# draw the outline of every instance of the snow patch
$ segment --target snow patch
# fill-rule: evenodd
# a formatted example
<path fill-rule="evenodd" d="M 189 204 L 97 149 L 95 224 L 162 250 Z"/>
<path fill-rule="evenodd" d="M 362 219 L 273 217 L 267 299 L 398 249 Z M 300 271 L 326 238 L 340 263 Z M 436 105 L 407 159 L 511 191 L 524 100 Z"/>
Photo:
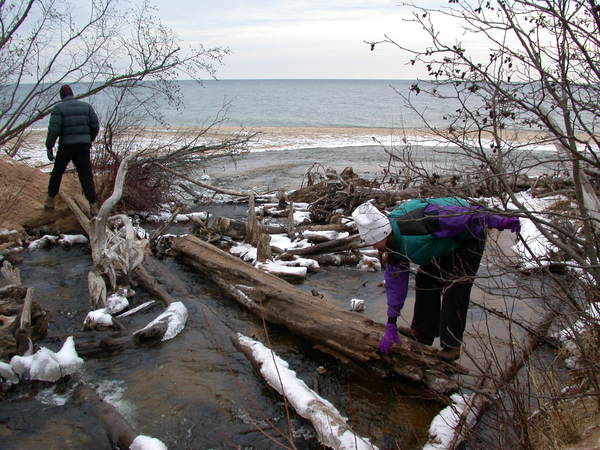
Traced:
<path fill-rule="evenodd" d="M 134 334 L 150 328 L 155 325 L 162 322 L 167 322 L 167 329 L 162 339 L 160 340 L 164 341 L 172 339 L 183 330 L 188 317 L 188 312 L 186 307 L 181 301 L 171 303 L 163 313 L 162 313 L 145 327 L 135 332 Z"/>
<path fill-rule="evenodd" d="M 138 435 L 133 441 L 130 446 L 130 450 L 167 450 L 167 446 L 163 442 L 158 439 L 151 437 L 143 435 Z"/>
<path fill-rule="evenodd" d="M 455 427 L 459 424 L 461 417 L 468 407 L 468 402 L 463 395 L 457 394 L 453 394 L 451 397 L 452 404 L 442 410 L 432 421 L 429 430 L 429 438 L 422 450 L 440 450 L 449 448 L 455 433 Z M 475 415 L 472 410 L 467 412 L 466 416 L 464 429 L 469 429 L 475 420 Z"/>
<path fill-rule="evenodd" d="M 89 329 L 93 329 L 97 326 L 105 327 L 109 327 L 113 325 L 112 316 L 108 313 L 107 308 L 100 308 L 102 309 L 94 310 L 89 312 L 84 320 L 84 328 Z"/>
<path fill-rule="evenodd" d="M 13 370 L 21 380 L 33 380 L 54 382 L 65 376 L 79 371 L 83 364 L 83 360 L 76 353 L 73 337 L 68 337 L 59 352 L 55 353 L 47 348 L 43 347 L 34 354 L 27 356 L 20 356 L 16 355 L 11 359 L 10 364 Z"/>
<path fill-rule="evenodd" d="M 260 372 L 270 386 L 282 395 L 286 396 L 297 412 L 303 417 L 311 421 L 315 427 L 320 441 L 325 445 L 337 449 L 349 449 L 356 450 L 377 449 L 368 439 L 360 437 L 354 434 L 346 423 L 347 419 L 341 415 L 335 406 L 312 390 L 301 380 L 297 378 L 295 371 L 291 370 L 288 363 L 262 344 L 238 333 L 238 339 L 241 344 L 252 351 L 253 357 L 260 363 Z"/>
<path fill-rule="evenodd" d="M 116 293 L 109 296 L 106 300 L 106 305 L 107 305 L 106 309 L 108 313 L 112 315 L 117 314 L 126 309 L 129 305 L 128 299 L 124 296 L 123 296 Z"/>

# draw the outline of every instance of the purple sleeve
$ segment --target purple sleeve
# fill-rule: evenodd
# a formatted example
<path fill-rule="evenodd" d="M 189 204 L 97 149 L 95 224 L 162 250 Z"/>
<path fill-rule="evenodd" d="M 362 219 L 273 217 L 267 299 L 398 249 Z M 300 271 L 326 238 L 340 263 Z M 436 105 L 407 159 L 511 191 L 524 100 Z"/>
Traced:
<path fill-rule="evenodd" d="M 474 206 L 443 206 L 431 204 L 425 208 L 425 213 L 435 212 L 438 216 L 439 230 L 432 233 L 433 236 L 439 238 L 446 238 L 455 236 L 464 232 L 468 232 L 475 236 L 480 235 L 482 228 L 480 207 Z"/>
<path fill-rule="evenodd" d="M 398 317 L 403 306 L 407 295 L 409 275 L 409 262 L 401 262 L 397 263 L 390 263 L 386 265 L 384 276 L 386 290 L 388 309 L 388 317 Z"/>
<path fill-rule="evenodd" d="M 518 217 L 507 217 L 493 214 L 484 210 L 477 206 L 442 206 L 430 204 L 425 210 L 425 213 L 433 212 L 438 215 L 439 230 L 432 233 L 432 235 L 438 238 L 445 238 L 452 237 L 464 232 L 468 232 L 474 236 L 479 236 L 484 227 L 502 230 L 509 229 L 515 233 L 520 229 Z"/>

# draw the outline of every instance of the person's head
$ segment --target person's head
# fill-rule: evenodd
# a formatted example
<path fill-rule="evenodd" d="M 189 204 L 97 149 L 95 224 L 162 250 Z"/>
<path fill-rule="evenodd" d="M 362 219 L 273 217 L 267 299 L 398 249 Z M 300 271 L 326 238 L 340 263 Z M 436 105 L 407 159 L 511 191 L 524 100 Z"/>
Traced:
<path fill-rule="evenodd" d="M 392 232 L 391 225 L 387 216 L 377 209 L 370 200 L 358 206 L 351 215 L 357 225 L 361 238 L 366 245 L 371 245 L 378 249 L 385 247 L 388 239 Z"/>
<path fill-rule="evenodd" d="M 62 86 L 61 87 L 59 93 L 60 94 L 60 98 L 63 99 L 68 96 L 73 96 L 73 92 L 70 86 L 66 84 Z"/>

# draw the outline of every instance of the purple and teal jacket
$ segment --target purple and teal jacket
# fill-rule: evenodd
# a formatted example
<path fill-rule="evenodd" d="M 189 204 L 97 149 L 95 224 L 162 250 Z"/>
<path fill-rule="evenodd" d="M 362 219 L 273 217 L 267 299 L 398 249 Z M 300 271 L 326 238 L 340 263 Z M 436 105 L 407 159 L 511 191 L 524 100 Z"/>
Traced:
<path fill-rule="evenodd" d="M 486 228 L 507 229 L 519 231 L 519 218 L 500 216 L 487 211 L 478 206 L 474 206 L 459 198 L 447 197 L 448 198 L 414 199 L 402 204 L 388 215 L 392 228 L 391 262 L 386 265 L 384 276 L 387 298 L 389 318 L 396 318 L 400 313 L 407 296 L 410 262 L 420 265 L 430 264 L 435 258 L 450 254 L 466 239 L 479 239 Z"/>

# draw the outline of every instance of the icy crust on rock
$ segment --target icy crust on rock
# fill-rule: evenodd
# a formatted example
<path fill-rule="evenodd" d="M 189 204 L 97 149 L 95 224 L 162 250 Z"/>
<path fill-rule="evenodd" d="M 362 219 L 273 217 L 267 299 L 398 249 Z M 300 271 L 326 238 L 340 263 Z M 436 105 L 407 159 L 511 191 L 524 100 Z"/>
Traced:
<path fill-rule="evenodd" d="M 357 265 L 357 269 L 363 271 L 374 272 L 381 271 L 381 263 L 379 258 L 363 255 L 361 259 Z"/>
<path fill-rule="evenodd" d="M 354 298 L 350 300 L 350 308 L 352 311 L 359 312 L 364 311 L 365 307 L 365 300 L 356 298 Z"/>
<path fill-rule="evenodd" d="M 60 245 L 65 247 L 69 247 L 75 245 L 86 245 L 89 241 L 87 237 L 81 234 L 73 235 L 62 234 L 57 236 L 55 235 L 45 235 L 40 238 L 29 243 L 28 250 L 31 251 L 40 249 L 47 248 L 53 245 Z"/>
<path fill-rule="evenodd" d="M 126 309 L 129 305 L 129 301 L 125 296 L 117 294 L 111 294 L 106 300 L 106 309 L 109 314 L 114 315 L 119 313 Z"/>
<path fill-rule="evenodd" d="M 307 271 L 307 267 L 295 267 L 278 263 L 270 261 L 262 263 L 259 262 L 255 264 L 256 268 L 267 272 L 275 274 L 290 275 L 301 277 L 306 277 Z"/>
<path fill-rule="evenodd" d="M 111 314 L 109 314 L 107 308 L 100 308 L 102 309 L 94 310 L 89 312 L 84 320 L 84 327 L 87 329 L 92 329 L 98 326 L 105 327 L 109 327 L 113 325 L 113 320 Z"/>
<path fill-rule="evenodd" d="M 0 379 L 4 380 L 10 384 L 17 384 L 20 380 L 10 364 L 0 361 Z"/>
<path fill-rule="evenodd" d="M 463 414 L 468 407 L 467 401 L 463 395 L 457 394 L 453 394 L 451 397 L 452 404 L 443 409 L 432 421 L 429 430 L 429 438 L 422 450 L 440 450 L 449 448 L 455 434 L 455 428 L 459 423 Z M 464 428 L 469 429 L 476 419 L 473 411 L 468 411 L 466 415 Z"/>
<path fill-rule="evenodd" d="M 269 349 L 259 342 L 238 333 L 239 342 L 244 346 L 252 350 L 253 357 L 260 363 L 260 372 L 270 386 L 281 394 L 286 396 L 297 412 L 303 417 L 311 421 L 316 429 L 319 439 L 324 445 L 337 449 L 363 450 L 376 448 L 368 439 L 360 437 L 353 433 L 345 421 L 347 421 L 331 403 L 312 390 L 301 380 L 296 377 L 296 373 L 290 369 L 288 364 Z"/>
<path fill-rule="evenodd" d="M 168 447 L 161 441 L 159 439 L 148 436 L 142 435 L 138 435 L 131 444 L 129 448 L 131 450 L 167 450 Z"/>
<path fill-rule="evenodd" d="M 322 238 L 329 240 L 343 239 L 349 237 L 349 232 L 325 231 L 315 231 L 307 230 L 302 232 L 302 236 L 307 239 Z"/>
<path fill-rule="evenodd" d="M 187 321 L 188 315 L 187 309 L 181 301 L 171 303 L 163 313 L 162 313 L 145 327 L 135 332 L 137 333 L 150 328 L 158 323 L 167 322 L 167 329 L 162 339 L 160 340 L 164 341 L 172 339 L 183 330 Z"/>
<path fill-rule="evenodd" d="M 73 337 L 68 337 L 60 350 L 56 353 L 44 347 L 37 351 L 35 354 L 27 356 L 15 356 L 11 359 L 10 364 L 15 374 L 22 380 L 55 382 L 64 376 L 72 374 L 79 371 L 83 364 L 83 359 L 79 357 L 75 349 Z"/>

